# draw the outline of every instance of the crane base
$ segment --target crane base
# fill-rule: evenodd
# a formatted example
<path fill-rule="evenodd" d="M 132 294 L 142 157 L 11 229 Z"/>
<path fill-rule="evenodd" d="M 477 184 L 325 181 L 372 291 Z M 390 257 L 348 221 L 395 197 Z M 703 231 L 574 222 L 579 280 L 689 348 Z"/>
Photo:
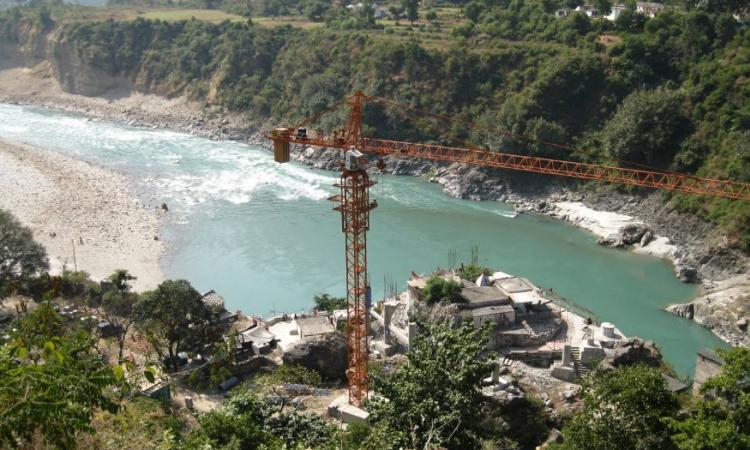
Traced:
<path fill-rule="evenodd" d="M 335 399 L 328 407 L 328 416 L 348 424 L 356 422 L 360 422 L 364 423 L 368 422 L 369 417 L 369 413 L 360 408 L 350 404 L 348 394 L 345 394 Z"/>

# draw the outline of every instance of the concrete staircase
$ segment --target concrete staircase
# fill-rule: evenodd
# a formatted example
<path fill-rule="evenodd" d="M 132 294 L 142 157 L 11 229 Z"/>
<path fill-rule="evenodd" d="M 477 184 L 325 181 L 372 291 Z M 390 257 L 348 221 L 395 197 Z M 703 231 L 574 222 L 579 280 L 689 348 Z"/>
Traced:
<path fill-rule="evenodd" d="M 582 378 L 586 377 L 590 373 L 591 369 L 584 364 L 581 360 L 580 353 L 580 347 L 571 347 L 571 355 L 575 373 L 576 373 L 577 377 Z"/>

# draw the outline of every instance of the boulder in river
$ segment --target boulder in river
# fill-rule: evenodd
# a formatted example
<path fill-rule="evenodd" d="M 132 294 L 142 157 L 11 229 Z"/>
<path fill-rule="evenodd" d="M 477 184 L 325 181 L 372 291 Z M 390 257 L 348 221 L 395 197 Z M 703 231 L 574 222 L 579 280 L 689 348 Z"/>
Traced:
<path fill-rule="evenodd" d="M 284 364 L 296 364 L 318 372 L 325 380 L 343 380 L 346 378 L 347 360 L 347 341 L 345 336 L 340 333 L 326 334 L 328 335 L 319 336 L 299 342 L 284 353 L 283 358 Z"/>

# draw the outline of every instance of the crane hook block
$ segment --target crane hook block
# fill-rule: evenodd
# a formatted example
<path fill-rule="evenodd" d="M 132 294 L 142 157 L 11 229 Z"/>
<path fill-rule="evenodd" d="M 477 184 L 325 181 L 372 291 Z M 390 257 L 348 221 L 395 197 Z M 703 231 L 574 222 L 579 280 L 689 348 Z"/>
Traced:
<path fill-rule="evenodd" d="M 288 128 L 275 128 L 272 132 L 272 138 L 274 142 L 274 160 L 279 163 L 285 163 L 290 161 L 290 145 L 289 141 L 290 137 L 290 133 Z"/>

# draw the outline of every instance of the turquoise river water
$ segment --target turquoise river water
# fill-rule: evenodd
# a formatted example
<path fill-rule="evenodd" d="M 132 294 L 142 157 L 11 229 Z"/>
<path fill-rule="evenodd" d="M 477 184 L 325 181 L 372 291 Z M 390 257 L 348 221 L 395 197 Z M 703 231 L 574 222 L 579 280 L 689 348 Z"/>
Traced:
<path fill-rule="evenodd" d="M 215 289 L 226 298 L 229 308 L 262 315 L 308 309 L 316 292 L 343 295 L 344 247 L 339 218 L 326 198 L 335 192 L 336 175 L 293 164 L 277 165 L 267 151 L 235 142 L 218 142 L 172 131 L 132 127 L 41 108 L 0 105 L 0 139 L 40 146 L 128 174 L 135 180 L 141 196 L 151 206 L 165 202 L 170 206 L 170 220 L 162 232 L 170 247 L 162 262 L 166 276 L 189 279 L 198 290 Z M 502 203 L 465 201 L 447 197 L 438 186 L 413 177 L 380 176 L 371 194 L 380 204 L 372 214 L 368 245 L 373 297 L 383 296 L 386 276 L 402 285 L 412 271 L 423 273 L 448 264 L 453 252 L 459 261 L 468 260 L 472 246 L 478 246 L 481 264 L 528 278 L 541 287 L 550 287 L 565 297 L 594 311 L 601 319 L 613 322 L 627 335 L 655 340 L 677 372 L 691 375 L 697 349 L 721 346 L 722 342 L 705 329 L 661 310 L 667 304 L 689 300 L 696 292 L 695 287 L 678 282 L 666 261 L 598 246 L 593 235 L 561 221 L 530 215 L 513 216 L 511 206 Z"/>

